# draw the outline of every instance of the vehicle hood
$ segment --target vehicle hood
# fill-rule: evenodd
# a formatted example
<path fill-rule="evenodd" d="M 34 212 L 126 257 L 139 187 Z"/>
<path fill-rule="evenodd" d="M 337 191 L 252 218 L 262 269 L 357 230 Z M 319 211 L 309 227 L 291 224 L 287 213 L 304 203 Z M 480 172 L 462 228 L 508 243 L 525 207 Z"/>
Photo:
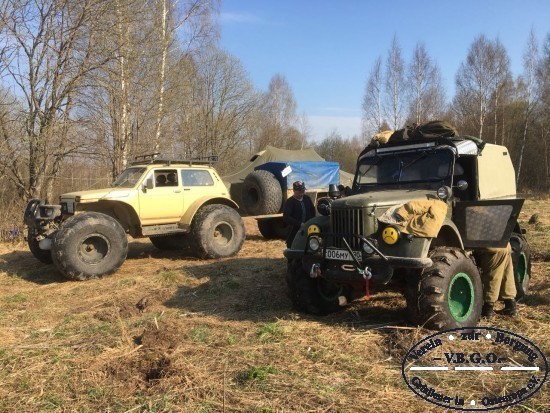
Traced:
<path fill-rule="evenodd" d="M 122 199 L 130 196 L 131 190 L 127 188 L 104 188 L 102 189 L 97 189 L 84 191 L 80 191 L 67 193 L 61 195 L 61 200 L 64 202 L 70 201 L 74 201 L 76 197 L 80 198 L 80 202 L 96 202 L 102 200 Z"/>
<path fill-rule="evenodd" d="M 373 208 L 388 207 L 405 203 L 414 200 L 423 200 L 437 197 L 436 192 L 432 190 L 420 189 L 397 189 L 395 190 L 385 190 L 371 191 L 342 198 L 333 201 L 332 208 L 342 209 L 349 208 Z"/>

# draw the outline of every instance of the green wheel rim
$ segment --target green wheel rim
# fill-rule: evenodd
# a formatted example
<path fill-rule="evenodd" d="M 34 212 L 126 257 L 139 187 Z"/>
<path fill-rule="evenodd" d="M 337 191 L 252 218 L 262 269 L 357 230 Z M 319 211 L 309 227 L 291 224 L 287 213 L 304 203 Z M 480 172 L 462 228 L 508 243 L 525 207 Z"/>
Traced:
<path fill-rule="evenodd" d="M 450 285 L 448 295 L 448 305 L 451 315 L 456 321 L 461 322 L 465 321 L 471 314 L 474 304 L 474 297 L 475 295 L 473 283 L 468 275 L 464 273 L 457 273 L 452 279 Z"/>
<path fill-rule="evenodd" d="M 515 277 L 519 284 L 523 284 L 527 271 L 527 259 L 525 253 L 522 252 L 519 256 L 518 259 L 517 265 L 515 269 Z"/>

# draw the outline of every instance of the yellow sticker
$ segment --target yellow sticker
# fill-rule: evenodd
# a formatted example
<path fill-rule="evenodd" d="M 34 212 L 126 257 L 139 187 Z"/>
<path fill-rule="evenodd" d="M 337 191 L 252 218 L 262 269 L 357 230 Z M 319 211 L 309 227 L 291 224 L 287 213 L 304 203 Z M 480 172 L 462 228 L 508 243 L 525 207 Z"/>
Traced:
<path fill-rule="evenodd" d="M 399 237 L 399 232 L 393 227 L 387 227 L 383 230 L 382 234 L 382 238 L 385 243 L 389 245 L 393 245 L 394 244 L 398 241 Z"/>
<path fill-rule="evenodd" d="M 321 232 L 319 227 L 317 225 L 313 224 L 308 227 L 308 235 L 319 233 Z"/>

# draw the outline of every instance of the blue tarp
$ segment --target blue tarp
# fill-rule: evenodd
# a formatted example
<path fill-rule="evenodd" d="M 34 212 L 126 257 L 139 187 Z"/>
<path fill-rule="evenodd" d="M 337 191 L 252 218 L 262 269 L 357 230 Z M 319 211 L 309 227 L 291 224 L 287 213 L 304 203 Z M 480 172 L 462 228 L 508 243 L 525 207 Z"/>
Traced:
<path fill-rule="evenodd" d="M 277 179 L 281 182 L 281 186 L 283 190 L 292 189 L 292 183 L 296 181 L 302 181 L 305 183 L 307 190 L 318 189 L 327 190 L 329 184 L 340 184 L 339 163 L 335 162 L 315 161 L 302 161 L 300 162 L 268 162 L 253 168 L 256 170 L 266 170 L 274 174 Z"/>

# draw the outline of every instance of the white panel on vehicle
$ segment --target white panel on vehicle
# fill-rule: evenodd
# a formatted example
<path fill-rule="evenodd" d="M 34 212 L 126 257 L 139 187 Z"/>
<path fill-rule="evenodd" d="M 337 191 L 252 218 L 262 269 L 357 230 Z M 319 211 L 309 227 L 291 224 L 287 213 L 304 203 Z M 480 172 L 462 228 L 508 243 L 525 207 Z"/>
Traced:
<path fill-rule="evenodd" d="M 456 147 L 459 155 L 477 155 L 478 153 L 478 148 L 475 142 L 471 140 L 465 140 L 463 141 L 455 142 Z"/>
<path fill-rule="evenodd" d="M 292 168 L 288 164 L 281 172 L 281 174 L 283 178 L 290 174 L 292 172 Z"/>

